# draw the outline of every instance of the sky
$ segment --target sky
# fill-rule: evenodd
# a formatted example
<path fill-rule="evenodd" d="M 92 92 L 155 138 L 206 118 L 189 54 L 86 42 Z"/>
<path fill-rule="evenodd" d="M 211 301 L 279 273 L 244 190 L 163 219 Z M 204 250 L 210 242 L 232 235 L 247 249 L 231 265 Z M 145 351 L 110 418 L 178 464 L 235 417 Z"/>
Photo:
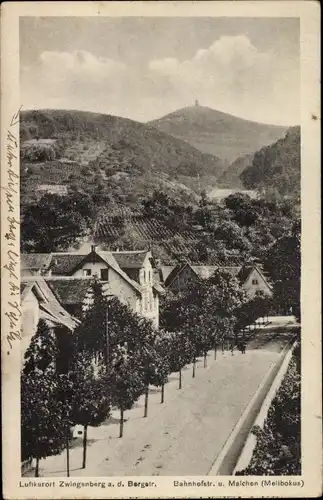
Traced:
<path fill-rule="evenodd" d="M 280 125 L 294 125 L 300 122 L 300 57 L 299 20 L 295 18 L 214 18 L 206 17 L 194 18 L 126 17 L 121 18 L 83 17 L 20 17 L 20 88 L 21 100 L 24 109 L 77 109 L 112 114 L 144 122 L 163 116 L 180 108 L 193 105 L 196 98 L 202 105 L 250 120 Z"/>

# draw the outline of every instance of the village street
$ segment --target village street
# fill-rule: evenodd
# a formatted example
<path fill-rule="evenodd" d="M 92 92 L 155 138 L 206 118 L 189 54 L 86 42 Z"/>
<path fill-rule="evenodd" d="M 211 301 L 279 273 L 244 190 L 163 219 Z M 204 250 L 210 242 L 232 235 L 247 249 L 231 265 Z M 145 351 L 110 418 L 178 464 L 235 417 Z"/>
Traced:
<path fill-rule="evenodd" d="M 160 389 L 150 388 L 148 417 L 143 419 L 144 399 L 140 398 L 132 410 L 125 412 L 126 420 L 123 439 L 119 439 L 119 411 L 113 411 L 109 421 L 97 428 L 89 428 L 88 436 L 87 465 L 86 469 L 81 469 L 82 457 L 82 440 L 77 438 L 77 445 L 70 450 L 70 476 L 103 477 L 123 475 L 133 476 L 148 475 L 205 475 L 209 473 L 216 459 L 264 377 L 279 358 L 279 354 L 293 334 L 288 331 L 293 326 L 281 318 L 272 324 L 272 328 L 263 328 L 248 345 L 245 355 L 235 350 L 233 356 L 230 351 L 218 352 L 216 361 L 213 352 L 208 353 L 207 368 L 203 368 L 203 359 L 199 360 L 196 372 L 196 378 L 192 379 L 192 366 L 188 365 L 183 371 L 183 380 L 182 389 L 178 390 L 178 374 L 172 374 L 165 388 L 165 402 L 160 404 Z M 40 475 L 44 477 L 55 476 L 60 477 L 66 475 L 66 450 L 59 456 L 50 457 L 40 462 Z"/>

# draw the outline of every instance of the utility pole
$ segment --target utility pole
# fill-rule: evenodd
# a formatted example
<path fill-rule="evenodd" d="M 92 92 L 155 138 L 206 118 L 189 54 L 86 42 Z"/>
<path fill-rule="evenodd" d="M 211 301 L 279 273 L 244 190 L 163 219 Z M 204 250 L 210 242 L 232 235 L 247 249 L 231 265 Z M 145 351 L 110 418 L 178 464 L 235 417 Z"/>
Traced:
<path fill-rule="evenodd" d="M 108 325 L 109 319 L 109 313 L 108 306 L 107 304 L 106 313 L 106 321 L 105 319 L 106 327 L 106 366 L 108 367 L 110 364 L 110 338 L 109 323 Z"/>

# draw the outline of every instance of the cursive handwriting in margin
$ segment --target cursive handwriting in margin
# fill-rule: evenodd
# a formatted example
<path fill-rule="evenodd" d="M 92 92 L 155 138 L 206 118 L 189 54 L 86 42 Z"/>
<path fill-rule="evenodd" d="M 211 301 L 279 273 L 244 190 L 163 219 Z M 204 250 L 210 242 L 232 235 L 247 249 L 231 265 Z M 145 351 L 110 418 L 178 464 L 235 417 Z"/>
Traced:
<path fill-rule="evenodd" d="M 20 303 L 20 287 L 19 264 L 19 252 L 16 251 L 16 246 L 18 239 L 20 225 L 20 221 L 14 215 L 16 208 L 15 199 L 16 201 L 19 193 L 20 183 L 18 153 L 18 136 L 16 135 L 14 127 L 19 123 L 19 117 L 22 105 L 17 112 L 13 114 L 7 131 L 5 151 L 7 178 L 7 185 L 0 188 L 5 193 L 5 204 L 7 208 L 7 231 L 4 236 L 6 248 L 6 263 L 3 267 L 4 272 L 8 277 L 8 290 L 6 302 L 4 307 L 8 325 L 8 330 L 6 330 L 6 337 L 8 348 L 7 355 L 11 352 L 13 345 L 16 340 L 21 340 L 20 325 L 20 318 L 22 314 Z"/>

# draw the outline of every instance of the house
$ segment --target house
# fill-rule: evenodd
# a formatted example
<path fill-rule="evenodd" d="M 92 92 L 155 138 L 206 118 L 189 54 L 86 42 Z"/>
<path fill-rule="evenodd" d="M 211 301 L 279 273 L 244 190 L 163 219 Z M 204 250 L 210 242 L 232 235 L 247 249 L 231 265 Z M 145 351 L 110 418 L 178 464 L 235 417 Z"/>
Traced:
<path fill-rule="evenodd" d="M 23 365 L 24 355 L 36 330 L 40 319 L 45 320 L 48 326 L 55 331 L 59 343 L 64 343 L 67 335 L 71 333 L 78 324 L 78 320 L 72 316 L 64 309 L 51 289 L 43 278 L 39 276 L 27 276 L 21 279 L 21 310 L 22 314 L 21 321 L 21 366 Z"/>
<path fill-rule="evenodd" d="M 220 266 L 194 265 L 186 262 L 174 266 L 170 273 L 168 273 L 164 283 L 165 287 L 176 293 L 183 291 L 186 289 L 190 282 L 196 280 L 197 278 L 208 279 Z M 242 266 L 222 267 L 220 268 L 227 271 L 238 279 L 241 285 L 247 292 L 250 298 L 254 298 L 257 295 L 271 295 L 271 287 L 268 281 L 260 267 L 256 265 L 252 265 L 248 266 Z"/>
<path fill-rule="evenodd" d="M 216 188 L 209 192 L 208 194 L 208 198 L 214 202 L 219 203 L 226 199 L 229 196 L 233 194 L 240 193 L 244 194 L 248 196 L 252 199 L 256 199 L 258 198 L 258 194 L 256 190 L 233 189 L 228 188 Z"/>
<path fill-rule="evenodd" d="M 118 297 L 120 301 L 129 305 L 133 311 L 138 313 L 151 320 L 156 328 L 159 323 L 159 296 L 165 292 L 163 288 L 156 277 L 156 265 L 150 251 L 124 251 L 120 252 L 98 251 L 93 245 L 90 253 L 66 252 L 62 253 L 54 252 L 50 254 L 24 254 L 22 260 L 22 273 L 33 273 L 45 277 L 48 284 L 65 308 L 72 314 L 78 316 L 81 310 L 93 276 L 97 276 L 102 281 L 104 292 L 109 295 Z"/>

